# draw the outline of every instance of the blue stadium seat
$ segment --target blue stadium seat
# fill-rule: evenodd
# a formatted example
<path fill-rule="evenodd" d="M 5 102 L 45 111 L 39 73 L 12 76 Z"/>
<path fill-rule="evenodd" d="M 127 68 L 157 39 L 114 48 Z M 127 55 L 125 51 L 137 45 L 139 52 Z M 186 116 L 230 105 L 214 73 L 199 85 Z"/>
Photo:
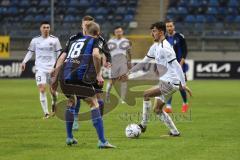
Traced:
<path fill-rule="evenodd" d="M 96 15 L 101 14 L 99 15 L 104 15 L 108 14 L 108 10 L 104 7 L 100 7 L 96 9 L 95 12 Z"/>
<path fill-rule="evenodd" d="M 95 18 L 98 23 L 103 23 L 105 19 L 104 15 L 96 15 Z"/>
<path fill-rule="evenodd" d="M 187 15 L 186 14 L 188 13 L 187 8 L 183 7 L 178 7 L 177 14 Z"/>
<path fill-rule="evenodd" d="M 239 4 L 238 0 L 229 0 L 228 5 L 230 7 L 238 7 L 239 5 Z"/>
<path fill-rule="evenodd" d="M 178 4 L 178 6 L 183 7 L 187 7 L 188 1 L 186 0 L 180 0 Z"/>
<path fill-rule="evenodd" d="M 177 10 L 175 7 L 172 7 L 168 9 L 167 12 L 168 15 L 173 15 L 177 14 L 178 11 Z"/>
<path fill-rule="evenodd" d="M 196 15 L 196 17 L 195 22 L 199 23 L 203 23 L 207 21 L 206 20 L 205 16 L 201 15 Z"/>
<path fill-rule="evenodd" d="M 128 23 L 132 21 L 133 21 L 134 17 L 133 15 L 129 14 L 130 15 L 125 15 L 124 19 L 123 20 L 124 22 L 128 22 Z"/>
<path fill-rule="evenodd" d="M 39 4 L 39 6 L 44 7 L 45 7 L 49 6 L 50 8 L 50 1 L 48 0 L 41 0 Z"/>
<path fill-rule="evenodd" d="M 91 7 L 87 9 L 85 13 L 89 15 L 95 15 L 95 12 L 96 8 L 95 7 Z"/>
<path fill-rule="evenodd" d="M 195 23 L 196 21 L 195 20 L 195 16 L 193 15 L 187 15 L 185 19 L 185 22 L 190 23 Z"/>
<path fill-rule="evenodd" d="M 90 6 L 92 4 L 87 0 L 80 0 L 79 5 L 82 7 L 86 7 L 86 8 Z"/>
<path fill-rule="evenodd" d="M 30 14 L 31 15 L 26 15 L 28 16 L 24 17 L 23 21 L 27 22 L 31 22 L 34 21 L 34 17 Z"/>
<path fill-rule="evenodd" d="M 218 14 L 217 8 L 213 7 L 209 7 L 207 11 L 207 14 L 215 15 Z"/>
<path fill-rule="evenodd" d="M 65 13 L 70 14 L 74 14 L 72 15 L 76 14 L 77 10 L 75 7 L 69 7 L 68 9 L 67 7 L 67 12 Z"/>
<path fill-rule="evenodd" d="M 206 22 L 209 23 L 213 23 L 217 22 L 217 20 L 215 16 L 211 15 L 206 15 Z"/>
<path fill-rule="evenodd" d="M 13 16 L 17 14 L 18 12 L 17 7 L 10 7 L 7 11 L 9 15 L 12 15 Z"/>
<path fill-rule="evenodd" d="M 69 0 L 71 1 L 67 4 L 70 6 L 75 7 L 80 5 L 79 1 L 77 0 Z"/>
<path fill-rule="evenodd" d="M 220 7 L 218 10 L 219 14 L 223 15 L 227 15 L 228 13 L 228 12 L 226 7 Z"/>
<path fill-rule="evenodd" d="M 108 6 L 113 7 L 117 7 L 118 5 L 118 1 L 116 0 L 111 0 L 108 2 Z"/>
<path fill-rule="evenodd" d="M 21 0 L 18 5 L 24 7 L 30 6 L 30 4 L 28 0 Z"/>
<path fill-rule="evenodd" d="M 234 16 L 238 15 L 238 11 L 237 8 L 233 7 L 229 7 L 228 10 L 228 14 L 231 15 L 236 15 Z"/>
<path fill-rule="evenodd" d="M 75 21 L 75 17 L 72 15 L 66 15 L 64 18 L 64 22 L 74 22 Z"/>
<path fill-rule="evenodd" d="M 219 5 L 219 4 L 218 0 L 210 0 L 208 4 L 210 7 L 218 7 Z"/>
<path fill-rule="evenodd" d="M 199 7 L 200 5 L 200 4 L 199 0 L 190 0 L 189 5 L 189 6 L 194 7 Z"/>
<path fill-rule="evenodd" d="M 125 15 L 126 11 L 126 8 L 124 7 L 118 7 L 116 11 L 115 10 L 115 14 L 120 15 Z"/>
<path fill-rule="evenodd" d="M 240 15 L 239 15 L 235 18 L 234 22 L 239 23 L 240 25 Z"/>
<path fill-rule="evenodd" d="M 235 16 L 231 15 L 229 15 L 225 17 L 225 22 L 230 23 L 234 22 L 235 18 Z"/>

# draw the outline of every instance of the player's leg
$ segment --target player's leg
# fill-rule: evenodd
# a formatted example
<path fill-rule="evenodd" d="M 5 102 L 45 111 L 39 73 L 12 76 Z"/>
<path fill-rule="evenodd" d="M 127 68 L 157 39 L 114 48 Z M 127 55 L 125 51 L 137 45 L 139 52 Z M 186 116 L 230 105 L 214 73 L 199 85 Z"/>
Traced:
<path fill-rule="evenodd" d="M 188 108 L 187 94 L 185 90 L 180 90 L 180 93 L 182 97 L 183 102 L 182 107 L 182 112 L 187 112 Z"/>
<path fill-rule="evenodd" d="M 172 113 L 172 106 L 171 105 L 172 101 L 172 97 L 170 97 L 166 104 L 166 108 L 163 110 L 167 113 Z"/>
<path fill-rule="evenodd" d="M 149 118 L 150 115 L 148 114 L 150 114 L 151 104 L 150 98 L 153 97 L 160 95 L 161 93 L 159 89 L 159 86 L 155 86 L 145 91 L 144 94 L 143 107 L 142 120 L 140 124 L 139 125 L 143 133 L 144 132 L 145 132 Z"/>
<path fill-rule="evenodd" d="M 52 111 L 51 115 L 54 116 L 55 114 L 57 99 L 57 92 L 52 90 L 52 89 L 53 88 L 49 87 L 50 92 L 52 101 L 52 104 L 51 113 Z M 47 82 L 49 85 L 50 87 L 51 83 L 51 78 L 50 73 L 46 73 L 47 78 Z"/>
<path fill-rule="evenodd" d="M 121 80 L 121 96 L 120 94 L 121 99 L 121 103 L 125 103 L 125 99 L 127 91 L 127 81 L 125 80 Z"/>
<path fill-rule="evenodd" d="M 98 101 L 96 95 L 95 96 L 87 98 L 84 100 L 90 105 L 91 111 L 91 113 L 93 125 L 95 128 L 98 136 L 99 142 L 98 146 L 100 147 L 98 148 L 114 148 L 116 147 L 112 145 L 106 141 L 104 134 L 104 129 L 102 117 L 100 113 Z"/>
<path fill-rule="evenodd" d="M 171 83 L 163 81 L 160 81 L 159 90 L 160 88 L 161 94 L 161 95 L 157 97 L 155 97 L 156 101 L 154 108 L 154 111 L 162 122 L 168 127 L 170 131 L 170 135 L 173 136 L 179 136 L 180 134 L 172 120 L 170 116 L 165 112 L 162 109 L 165 103 L 179 88 L 179 86 L 171 84 Z"/>
<path fill-rule="evenodd" d="M 49 118 L 48 104 L 46 90 L 47 75 L 45 73 L 41 72 L 38 71 L 35 76 L 36 77 L 36 81 L 38 88 L 40 97 L 39 97 L 42 109 L 44 113 L 44 118 Z"/>
<path fill-rule="evenodd" d="M 188 104 L 188 100 L 186 91 L 184 90 L 180 90 L 180 92 L 183 102 L 182 107 L 182 111 L 183 113 L 187 112 L 188 108 L 189 108 Z M 187 76 L 186 75 L 187 67 L 185 63 L 182 68 L 185 76 L 185 81 L 187 81 Z"/>
<path fill-rule="evenodd" d="M 121 82 L 121 84 L 120 93 L 121 91 L 120 95 L 121 99 L 121 103 L 125 103 L 125 100 L 127 92 L 127 79 L 123 78 L 126 76 L 122 76 L 127 74 L 129 70 L 128 69 L 128 62 L 126 58 L 127 57 L 123 57 L 122 61 L 122 65 L 121 63 L 119 70 L 120 68 L 119 73 L 120 76 L 119 79 Z"/>
<path fill-rule="evenodd" d="M 106 90 L 106 102 L 109 103 L 110 101 L 110 92 L 113 84 L 113 80 L 111 79 L 109 79 L 107 83 Z"/>
<path fill-rule="evenodd" d="M 170 131 L 170 135 L 173 136 L 179 136 L 180 134 L 178 130 L 173 122 L 171 118 L 166 112 L 162 110 L 165 103 L 164 102 L 162 99 L 162 96 L 155 98 L 154 111 L 162 122 L 163 122 Z"/>
<path fill-rule="evenodd" d="M 99 108 L 101 116 L 103 116 L 104 112 L 104 102 L 102 98 L 101 97 L 101 93 L 97 93 L 96 96 L 97 96 Z"/>
<path fill-rule="evenodd" d="M 78 118 L 81 103 L 80 98 L 81 97 L 77 97 L 75 108 L 74 116 L 73 129 L 74 131 L 75 129 L 75 131 L 79 129 L 79 125 L 78 121 L 79 117 Z"/>
<path fill-rule="evenodd" d="M 73 137 L 72 129 L 74 120 L 75 108 L 76 103 L 75 102 L 75 97 L 73 96 L 69 96 L 68 101 L 67 107 L 65 112 L 66 128 L 67 135 L 66 144 L 68 145 L 77 144 L 77 140 Z"/>

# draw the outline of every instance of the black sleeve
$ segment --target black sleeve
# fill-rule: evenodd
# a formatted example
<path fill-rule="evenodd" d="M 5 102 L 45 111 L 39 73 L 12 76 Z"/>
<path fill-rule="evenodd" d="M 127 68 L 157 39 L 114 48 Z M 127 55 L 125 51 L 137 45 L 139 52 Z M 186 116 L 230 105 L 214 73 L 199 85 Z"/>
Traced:
<path fill-rule="evenodd" d="M 186 41 L 183 35 L 180 34 L 180 36 L 179 34 L 181 42 L 182 54 L 182 58 L 186 59 L 187 55 L 188 54 Z"/>
<path fill-rule="evenodd" d="M 84 33 L 80 32 L 76 34 L 71 36 L 66 43 L 65 48 L 64 47 L 63 52 L 68 53 L 70 44 L 72 40 L 73 41 L 75 39 L 83 36 L 83 34 Z"/>
<path fill-rule="evenodd" d="M 103 37 L 101 36 L 100 35 L 98 39 L 99 39 L 100 46 L 101 46 L 100 50 L 103 54 L 104 52 L 105 58 L 106 56 L 106 61 L 111 63 L 111 58 L 110 49 L 108 47 L 107 43 Z"/>

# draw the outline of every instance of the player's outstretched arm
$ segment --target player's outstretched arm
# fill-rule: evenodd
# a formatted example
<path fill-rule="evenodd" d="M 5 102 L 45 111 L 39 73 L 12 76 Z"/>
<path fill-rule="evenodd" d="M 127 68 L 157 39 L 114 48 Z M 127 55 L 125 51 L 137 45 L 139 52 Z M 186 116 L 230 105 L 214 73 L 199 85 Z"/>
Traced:
<path fill-rule="evenodd" d="M 21 66 L 21 70 L 24 71 L 26 67 L 26 63 L 32 58 L 34 52 L 30 51 L 28 51 L 23 60 Z"/>
<path fill-rule="evenodd" d="M 56 91 L 57 87 L 57 80 L 60 69 L 66 58 L 67 55 L 64 51 L 58 59 L 56 63 L 56 67 L 52 70 L 50 74 L 51 76 L 51 89 L 54 91 Z"/>
<path fill-rule="evenodd" d="M 101 73 L 101 56 L 99 52 L 99 49 L 98 48 L 94 48 L 93 51 L 93 60 L 97 76 L 97 80 L 99 85 L 103 85 L 104 81 L 104 80 Z"/>

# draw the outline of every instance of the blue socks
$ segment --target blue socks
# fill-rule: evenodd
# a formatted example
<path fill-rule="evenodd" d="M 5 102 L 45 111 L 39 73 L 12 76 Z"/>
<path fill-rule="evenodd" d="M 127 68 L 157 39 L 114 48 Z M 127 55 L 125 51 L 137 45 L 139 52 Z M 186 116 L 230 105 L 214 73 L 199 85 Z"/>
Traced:
<path fill-rule="evenodd" d="M 172 98 L 172 96 L 167 102 L 167 106 L 171 106 Z"/>
<path fill-rule="evenodd" d="M 184 103 L 187 103 L 187 94 L 185 90 L 180 90 L 181 95 Z"/>
<path fill-rule="evenodd" d="M 104 132 L 103 123 L 99 108 L 92 108 L 91 112 L 93 125 L 95 127 L 98 137 L 99 140 L 103 143 L 107 142 L 106 141 L 104 136 Z"/>
<path fill-rule="evenodd" d="M 99 108 L 100 110 L 101 116 L 103 116 L 104 110 L 104 101 L 102 99 L 98 99 Z"/>
<path fill-rule="evenodd" d="M 184 103 L 187 103 L 187 94 L 185 90 L 180 90 L 180 93 L 182 97 Z M 171 106 L 172 98 L 172 97 L 167 101 L 167 105 L 170 106 Z"/>
<path fill-rule="evenodd" d="M 67 138 L 71 138 L 71 139 L 73 138 L 72 129 L 74 119 L 74 115 L 75 109 L 74 107 L 69 107 L 68 109 L 67 107 L 65 114 L 66 126 Z"/>
<path fill-rule="evenodd" d="M 77 121 L 78 121 L 78 115 L 80 108 L 81 103 L 80 98 L 77 97 L 77 102 L 75 107 L 74 120 Z"/>

